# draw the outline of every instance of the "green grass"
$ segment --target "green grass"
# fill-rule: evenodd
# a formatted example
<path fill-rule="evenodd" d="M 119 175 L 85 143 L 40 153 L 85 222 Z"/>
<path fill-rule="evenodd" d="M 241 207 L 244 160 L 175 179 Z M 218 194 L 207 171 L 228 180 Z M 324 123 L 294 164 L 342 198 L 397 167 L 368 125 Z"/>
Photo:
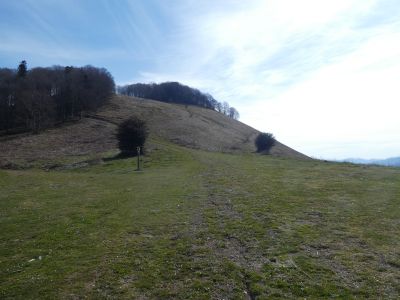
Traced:
<path fill-rule="evenodd" d="M 399 298 L 400 291 L 400 169 L 284 159 L 254 155 L 235 155 L 195 151 L 164 143 L 156 143 L 156 149 L 144 158 L 144 172 L 135 172 L 135 159 L 108 160 L 104 164 L 69 170 L 48 172 L 37 169 L 14 171 L 0 171 L 0 298 L 94 298 L 165 298 L 198 299 L 221 298 L 237 299 L 290 298 Z"/>

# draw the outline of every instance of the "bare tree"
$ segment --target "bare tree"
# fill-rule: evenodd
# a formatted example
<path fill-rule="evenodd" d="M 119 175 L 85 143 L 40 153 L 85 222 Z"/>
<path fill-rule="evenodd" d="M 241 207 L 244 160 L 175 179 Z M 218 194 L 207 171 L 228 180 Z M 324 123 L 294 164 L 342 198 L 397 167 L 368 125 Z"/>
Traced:
<path fill-rule="evenodd" d="M 84 111 L 93 111 L 105 103 L 115 91 L 115 83 L 110 73 L 105 69 L 88 66 L 78 68 L 70 66 L 65 67 L 57 66 L 49 68 L 35 68 L 28 71 L 26 61 L 22 61 L 16 70 L 6 69 L 0 69 L 0 130 L 22 127 L 37 133 L 42 129 L 51 126 L 57 122 L 63 122 L 69 119 L 79 118 Z"/>
<path fill-rule="evenodd" d="M 239 114 L 237 110 L 233 107 L 230 107 L 229 112 L 229 117 L 233 119 L 238 120 L 239 118 Z"/>

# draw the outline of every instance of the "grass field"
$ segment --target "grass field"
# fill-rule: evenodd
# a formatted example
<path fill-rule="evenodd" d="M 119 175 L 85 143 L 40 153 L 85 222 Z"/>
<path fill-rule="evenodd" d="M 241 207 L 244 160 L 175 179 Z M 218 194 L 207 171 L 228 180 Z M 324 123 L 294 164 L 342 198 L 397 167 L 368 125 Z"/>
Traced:
<path fill-rule="evenodd" d="M 0 299 L 109 298 L 150 299 L 159 298 L 204 299 L 323 298 L 400 298 L 400 169 L 277 158 L 252 154 L 235 155 L 192 150 L 158 141 L 155 148 L 144 159 L 144 172 L 136 172 L 135 159 L 107 160 L 102 164 L 67 170 L 45 171 L 38 169 L 0 171 Z"/>

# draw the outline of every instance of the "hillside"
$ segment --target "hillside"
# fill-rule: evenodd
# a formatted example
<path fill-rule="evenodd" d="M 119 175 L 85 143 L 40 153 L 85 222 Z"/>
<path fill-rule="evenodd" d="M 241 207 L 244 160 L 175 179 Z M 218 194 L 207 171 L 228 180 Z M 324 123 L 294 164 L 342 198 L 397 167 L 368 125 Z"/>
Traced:
<path fill-rule="evenodd" d="M 41 162 L 46 165 L 49 161 L 69 161 L 75 157 L 92 158 L 101 153 L 116 150 L 117 144 L 115 137 L 115 131 L 117 124 L 130 116 L 135 115 L 147 121 L 150 131 L 150 143 L 147 148 L 152 149 L 151 140 L 156 139 L 161 139 L 192 148 L 220 152 L 236 152 L 247 153 L 255 151 L 254 140 L 257 135 L 258 131 L 238 121 L 234 120 L 214 111 L 194 106 L 186 106 L 123 96 L 115 96 L 108 104 L 104 106 L 96 113 L 84 118 L 78 122 L 65 124 L 57 128 L 52 128 L 38 135 L 22 135 L 8 140 L 4 138 L 0 142 L 0 166 L 12 167 L 27 166 Z M 278 142 L 271 150 L 271 155 L 306 159 L 304 155 Z"/>
<path fill-rule="evenodd" d="M 255 152 L 254 140 L 259 132 L 255 129 L 215 111 L 194 106 L 190 106 L 171 104 L 144 99 L 122 96 L 116 96 L 111 103 L 104 107 L 97 115 L 107 120 L 117 123 L 132 115 L 139 116 L 147 121 L 152 134 L 178 144 L 208 151 L 223 152 Z M 271 150 L 271 155 L 301 158 L 307 158 L 304 155 L 278 142 Z"/>

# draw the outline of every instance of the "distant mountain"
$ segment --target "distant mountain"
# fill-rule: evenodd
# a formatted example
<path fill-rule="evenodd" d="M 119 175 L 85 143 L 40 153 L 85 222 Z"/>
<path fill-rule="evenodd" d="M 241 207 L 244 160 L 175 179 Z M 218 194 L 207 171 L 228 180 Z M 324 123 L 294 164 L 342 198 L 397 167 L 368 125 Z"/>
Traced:
<path fill-rule="evenodd" d="M 347 162 L 359 164 L 370 164 L 386 166 L 393 166 L 400 167 L 400 157 L 391 157 L 393 158 L 381 159 L 370 159 L 350 158 L 344 160 L 342 161 Z"/>

